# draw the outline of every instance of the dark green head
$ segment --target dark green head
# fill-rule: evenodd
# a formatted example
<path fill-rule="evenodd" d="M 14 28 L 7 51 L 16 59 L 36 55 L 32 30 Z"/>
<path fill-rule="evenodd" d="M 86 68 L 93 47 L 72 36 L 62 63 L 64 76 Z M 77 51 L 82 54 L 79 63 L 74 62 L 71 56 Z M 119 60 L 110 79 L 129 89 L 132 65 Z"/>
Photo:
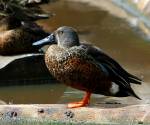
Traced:
<path fill-rule="evenodd" d="M 59 47 L 64 48 L 69 48 L 75 46 L 79 46 L 80 43 L 79 42 L 78 34 L 77 34 L 76 30 L 71 27 L 65 26 L 63 26 L 59 28 L 55 31 L 49 36 L 41 40 L 34 43 L 33 44 L 33 45 L 38 46 L 42 46 L 48 44 L 57 44 Z"/>

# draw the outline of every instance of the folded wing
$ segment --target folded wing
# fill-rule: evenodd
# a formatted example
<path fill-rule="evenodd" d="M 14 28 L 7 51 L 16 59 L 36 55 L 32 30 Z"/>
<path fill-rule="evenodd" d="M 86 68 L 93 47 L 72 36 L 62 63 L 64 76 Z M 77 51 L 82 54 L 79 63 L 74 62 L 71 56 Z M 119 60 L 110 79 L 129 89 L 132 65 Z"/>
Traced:
<path fill-rule="evenodd" d="M 139 98 L 134 92 L 131 87 L 130 83 L 139 84 L 141 84 L 141 79 L 140 79 L 137 77 L 129 73 L 124 69 L 113 59 L 106 54 L 100 49 L 96 47 L 89 44 L 84 43 L 83 42 L 81 46 L 87 50 L 87 54 L 91 56 L 99 63 L 101 67 L 105 68 L 105 72 L 106 70 L 108 74 L 108 76 L 112 81 L 113 82 L 114 82 L 120 86 L 120 87 L 125 89 L 125 90 L 129 92 L 129 94 L 134 96 L 138 98 Z"/>

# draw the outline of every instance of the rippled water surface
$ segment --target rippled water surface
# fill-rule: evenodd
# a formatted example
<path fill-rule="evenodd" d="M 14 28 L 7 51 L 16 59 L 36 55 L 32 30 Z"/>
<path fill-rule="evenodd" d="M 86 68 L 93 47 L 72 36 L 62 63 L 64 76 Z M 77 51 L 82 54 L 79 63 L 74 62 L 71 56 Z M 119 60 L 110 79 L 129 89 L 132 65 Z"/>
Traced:
<path fill-rule="evenodd" d="M 134 74 L 143 79 L 144 82 L 142 86 L 133 86 L 138 95 L 144 100 L 140 101 L 135 99 L 131 97 L 123 98 L 117 98 L 105 97 L 101 95 L 93 95 L 92 104 L 95 104 L 107 102 L 116 102 L 128 104 L 139 103 L 150 103 L 150 46 L 150 42 L 144 41 L 137 33 L 133 32 L 134 30 L 130 28 L 126 21 L 115 17 L 110 15 L 108 12 L 101 10 L 97 8 L 91 7 L 85 4 L 71 2 L 67 2 L 64 0 L 57 1 L 46 5 L 42 5 L 42 8 L 47 11 L 52 11 L 57 15 L 51 19 L 43 20 L 37 22 L 42 25 L 44 29 L 50 32 L 54 30 L 58 27 L 64 25 L 72 26 L 78 30 L 81 40 L 90 42 L 95 45 L 99 47 L 119 62 L 125 68 L 130 72 Z M 58 84 L 51 85 L 41 85 L 33 86 L 11 87 L 7 87 L 0 88 L 0 99 L 1 99 L 7 102 L 18 103 L 66 103 L 74 100 L 78 100 L 82 98 L 83 92 L 69 88 L 64 85 Z"/>

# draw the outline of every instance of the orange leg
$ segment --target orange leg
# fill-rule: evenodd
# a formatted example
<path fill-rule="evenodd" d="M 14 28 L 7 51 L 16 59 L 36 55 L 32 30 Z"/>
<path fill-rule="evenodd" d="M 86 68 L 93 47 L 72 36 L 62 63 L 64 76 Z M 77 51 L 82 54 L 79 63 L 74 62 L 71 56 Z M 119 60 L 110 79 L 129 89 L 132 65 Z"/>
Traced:
<path fill-rule="evenodd" d="M 67 107 L 70 108 L 74 108 L 83 107 L 89 104 L 90 100 L 91 93 L 90 92 L 86 92 L 86 94 L 82 100 L 78 102 L 75 102 L 69 103 Z"/>

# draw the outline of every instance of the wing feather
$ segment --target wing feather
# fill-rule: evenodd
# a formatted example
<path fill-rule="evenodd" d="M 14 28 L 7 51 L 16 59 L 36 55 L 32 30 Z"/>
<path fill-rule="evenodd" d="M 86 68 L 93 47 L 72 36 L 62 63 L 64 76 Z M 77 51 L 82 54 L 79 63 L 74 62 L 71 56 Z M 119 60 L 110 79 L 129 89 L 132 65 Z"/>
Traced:
<path fill-rule="evenodd" d="M 114 81 L 118 80 L 118 79 L 122 81 L 122 83 L 121 83 L 123 86 L 130 87 L 130 83 L 139 84 L 141 84 L 141 79 L 140 79 L 137 77 L 129 73 L 124 69 L 121 67 L 119 63 L 118 63 L 113 59 L 106 54 L 100 49 L 96 47 L 86 43 L 82 43 L 81 46 L 87 50 L 87 54 L 92 56 L 95 60 L 106 68 L 109 73 L 109 77 L 111 77 L 112 81 Z"/>

